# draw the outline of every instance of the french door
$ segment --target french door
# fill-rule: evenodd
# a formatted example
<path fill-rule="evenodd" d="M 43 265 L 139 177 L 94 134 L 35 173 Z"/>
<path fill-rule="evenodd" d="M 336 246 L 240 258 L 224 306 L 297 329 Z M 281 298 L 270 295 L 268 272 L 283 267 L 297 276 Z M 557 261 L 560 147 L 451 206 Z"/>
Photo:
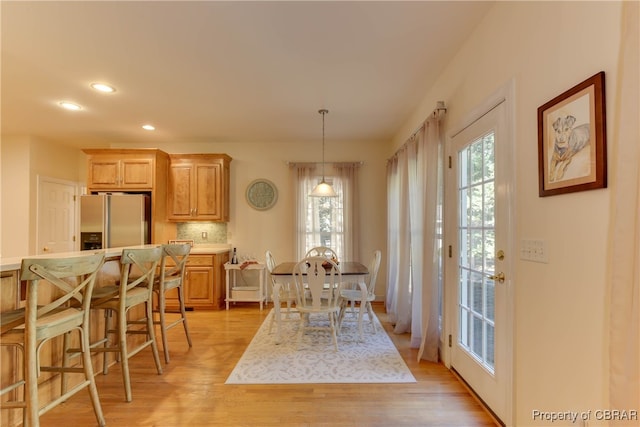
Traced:
<path fill-rule="evenodd" d="M 449 167 L 447 178 L 446 197 L 448 241 L 451 245 L 450 256 L 447 260 L 447 272 L 446 285 L 448 294 L 453 296 L 449 299 L 450 325 L 451 365 L 501 421 L 509 425 L 511 415 L 512 317 L 511 313 L 510 274 L 514 254 L 511 248 L 510 191 L 512 179 L 509 159 L 512 149 L 507 124 L 506 101 L 500 100 L 474 121 L 451 137 L 448 145 Z"/>

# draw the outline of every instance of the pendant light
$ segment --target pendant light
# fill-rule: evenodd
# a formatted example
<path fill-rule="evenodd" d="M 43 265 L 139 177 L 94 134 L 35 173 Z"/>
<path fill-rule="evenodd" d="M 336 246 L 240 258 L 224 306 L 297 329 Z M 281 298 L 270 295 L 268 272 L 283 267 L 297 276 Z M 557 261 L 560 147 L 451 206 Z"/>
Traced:
<path fill-rule="evenodd" d="M 329 111 L 326 109 L 321 109 L 318 111 L 322 116 L 322 180 L 313 190 L 308 196 L 315 197 L 336 197 L 337 195 L 331 186 L 325 180 L 324 170 L 325 164 L 324 156 L 325 134 L 325 125 L 324 127 L 325 119 L 324 121 L 325 116 Z"/>

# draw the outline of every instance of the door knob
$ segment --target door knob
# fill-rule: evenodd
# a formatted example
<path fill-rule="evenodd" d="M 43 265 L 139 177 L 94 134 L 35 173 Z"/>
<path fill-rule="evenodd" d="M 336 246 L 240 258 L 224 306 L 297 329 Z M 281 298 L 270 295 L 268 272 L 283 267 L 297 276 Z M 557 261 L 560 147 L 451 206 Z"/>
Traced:
<path fill-rule="evenodd" d="M 489 275 L 488 278 L 492 280 L 497 281 L 500 283 L 504 283 L 505 279 L 505 276 L 503 272 L 500 272 L 495 275 Z"/>
<path fill-rule="evenodd" d="M 45 252 L 49 251 L 49 248 L 48 247 L 44 247 L 43 250 Z"/>

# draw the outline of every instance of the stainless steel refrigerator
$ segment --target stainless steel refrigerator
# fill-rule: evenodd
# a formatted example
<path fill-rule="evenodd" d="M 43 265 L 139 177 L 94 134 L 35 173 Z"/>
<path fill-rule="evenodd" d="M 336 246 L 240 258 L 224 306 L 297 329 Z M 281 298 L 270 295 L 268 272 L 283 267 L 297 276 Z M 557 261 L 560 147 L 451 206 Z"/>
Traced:
<path fill-rule="evenodd" d="M 140 194 L 101 194 L 99 195 L 84 195 L 80 197 L 80 250 L 87 250 L 141 245 L 150 243 L 150 196 Z"/>

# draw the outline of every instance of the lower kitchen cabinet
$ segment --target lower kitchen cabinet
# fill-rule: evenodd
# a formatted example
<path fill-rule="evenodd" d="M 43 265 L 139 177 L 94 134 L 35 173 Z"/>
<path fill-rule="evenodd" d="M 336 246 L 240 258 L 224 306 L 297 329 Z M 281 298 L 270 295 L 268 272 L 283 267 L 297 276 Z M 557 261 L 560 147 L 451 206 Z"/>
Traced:
<path fill-rule="evenodd" d="M 185 298 L 185 306 L 189 309 L 209 309 L 217 310 L 223 308 L 225 297 L 224 265 L 229 259 L 229 253 L 219 253 L 217 254 L 193 254 L 189 256 L 186 267 L 184 288 Z M 178 309 L 177 289 L 166 293 L 166 303 L 168 309 Z"/>

